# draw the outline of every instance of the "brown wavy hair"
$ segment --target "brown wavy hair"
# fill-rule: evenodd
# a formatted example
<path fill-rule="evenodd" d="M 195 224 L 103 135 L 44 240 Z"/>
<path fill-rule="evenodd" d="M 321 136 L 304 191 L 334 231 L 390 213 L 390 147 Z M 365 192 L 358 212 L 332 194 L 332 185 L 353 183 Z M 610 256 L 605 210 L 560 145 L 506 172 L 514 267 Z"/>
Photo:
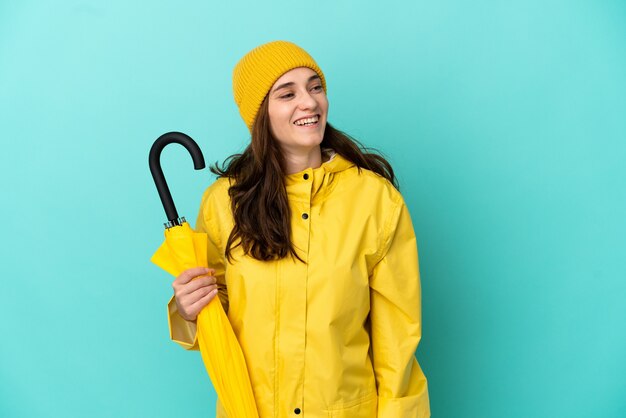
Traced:
<path fill-rule="evenodd" d="M 252 141 L 242 153 L 232 155 L 225 160 L 220 168 L 217 163 L 210 167 L 211 172 L 221 177 L 228 177 L 234 181 L 229 189 L 234 225 L 226 245 L 226 258 L 232 262 L 232 250 L 241 244 L 245 254 L 262 261 L 282 259 L 290 254 L 299 260 L 304 262 L 297 254 L 291 241 L 291 213 L 284 181 L 285 171 L 285 162 L 278 143 L 271 134 L 268 110 L 268 98 L 266 97 L 261 106 L 252 129 Z M 336 129 L 327 122 L 321 148 L 331 148 L 338 154 L 355 164 L 359 170 L 368 169 L 389 180 L 399 190 L 393 170 L 389 162 L 374 149 L 365 147 L 355 139 Z"/>

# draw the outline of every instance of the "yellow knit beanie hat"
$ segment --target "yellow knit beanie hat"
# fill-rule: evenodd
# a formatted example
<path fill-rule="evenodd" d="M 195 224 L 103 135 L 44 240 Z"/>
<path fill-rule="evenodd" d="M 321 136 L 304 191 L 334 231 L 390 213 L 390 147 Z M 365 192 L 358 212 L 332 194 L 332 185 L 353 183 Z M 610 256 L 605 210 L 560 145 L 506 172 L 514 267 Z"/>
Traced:
<path fill-rule="evenodd" d="M 234 98 L 242 118 L 251 131 L 261 104 L 274 83 L 286 72 L 299 67 L 307 67 L 315 71 L 320 77 L 324 91 L 326 91 L 326 85 L 324 74 L 310 55 L 304 50 L 291 42 L 283 41 L 274 41 L 259 46 L 249 52 L 238 62 L 233 71 L 233 88 Z"/>

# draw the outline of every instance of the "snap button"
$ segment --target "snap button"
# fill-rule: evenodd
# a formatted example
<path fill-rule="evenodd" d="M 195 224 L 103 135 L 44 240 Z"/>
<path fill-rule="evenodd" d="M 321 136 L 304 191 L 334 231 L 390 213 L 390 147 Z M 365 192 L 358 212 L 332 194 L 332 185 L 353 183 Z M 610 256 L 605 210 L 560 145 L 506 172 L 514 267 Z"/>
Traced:
<path fill-rule="evenodd" d="M 307 213 L 303 213 L 302 216 L 302 218 L 306 220 L 307 218 L 308 220 L 308 215 Z"/>
<path fill-rule="evenodd" d="M 296 414 L 300 414 L 301 411 L 300 408 L 295 408 L 294 413 Z"/>
<path fill-rule="evenodd" d="M 306 172 L 303 176 L 306 181 L 309 177 L 309 174 L 307 173 Z"/>

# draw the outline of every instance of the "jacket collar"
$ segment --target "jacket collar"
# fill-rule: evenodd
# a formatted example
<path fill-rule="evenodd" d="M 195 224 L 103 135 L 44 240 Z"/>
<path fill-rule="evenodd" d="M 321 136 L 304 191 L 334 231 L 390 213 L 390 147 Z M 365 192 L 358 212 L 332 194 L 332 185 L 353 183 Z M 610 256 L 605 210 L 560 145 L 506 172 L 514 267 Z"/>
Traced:
<path fill-rule="evenodd" d="M 336 173 L 347 169 L 355 165 L 331 149 L 322 149 L 322 151 L 331 157 L 329 160 L 321 164 L 321 166 L 316 168 L 308 168 L 297 173 L 290 174 L 285 176 L 285 184 L 287 185 L 297 183 L 304 179 L 304 174 L 315 175 L 325 173 Z"/>
<path fill-rule="evenodd" d="M 297 173 L 290 174 L 285 176 L 285 185 L 290 199 L 302 201 L 310 201 L 316 196 L 321 189 L 327 193 L 330 189 L 334 187 L 333 180 L 336 174 L 349 169 L 355 164 L 330 149 L 323 149 L 322 151 L 330 155 L 330 159 L 316 168 L 308 168 Z"/>

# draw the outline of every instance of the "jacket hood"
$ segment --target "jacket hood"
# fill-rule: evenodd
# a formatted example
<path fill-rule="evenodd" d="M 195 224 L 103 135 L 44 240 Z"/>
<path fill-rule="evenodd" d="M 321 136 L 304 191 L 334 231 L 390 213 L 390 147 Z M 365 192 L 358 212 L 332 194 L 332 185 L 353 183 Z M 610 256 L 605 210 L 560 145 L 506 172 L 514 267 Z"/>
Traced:
<path fill-rule="evenodd" d="M 335 185 L 335 178 L 343 172 L 348 170 L 356 165 L 330 149 L 323 149 L 322 152 L 330 155 L 330 159 L 316 168 L 308 168 L 297 173 L 290 174 L 285 176 L 285 184 L 290 200 L 305 201 L 320 198 L 329 193 Z"/>
<path fill-rule="evenodd" d="M 290 181 L 299 180 L 306 173 L 318 173 L 322 172 L 329 173 L 334 173 L 346 170 L 355 165 L 330 148 L 323 148 L 321 153 L 330 156 L 329 160 L 321 164 L 321 166 L 317 168 L 308 168 L 300 172 L 287 175 L 285 178 Z"/>

